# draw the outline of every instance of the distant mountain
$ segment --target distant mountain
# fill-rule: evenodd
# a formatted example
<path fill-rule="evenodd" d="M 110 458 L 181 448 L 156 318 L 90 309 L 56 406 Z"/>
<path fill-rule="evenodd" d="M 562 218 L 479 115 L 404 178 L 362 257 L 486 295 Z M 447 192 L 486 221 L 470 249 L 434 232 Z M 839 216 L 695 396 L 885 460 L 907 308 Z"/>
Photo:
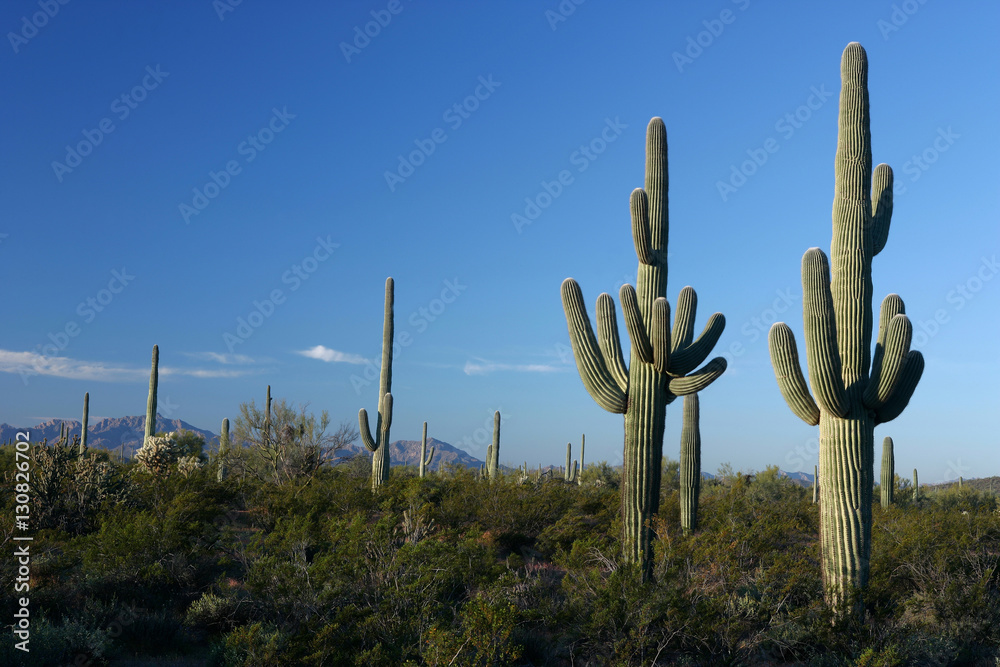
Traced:
<path fill-rule="evenodd" d="M 814 475 L 803 472 L 790 472 L 780 471 L 780 476 L 787 478 L 795 483 L 805 487 L 811 487 L 813 483 Z"/>
<path fill-rule="evenodd" d="M 446 463 L 478 469 L 484 462 L 453 446 L 448 443 L 432 438 L 428 438 L 427 449 L 435 447 L 434 456 L 429 466 L 430 470 L 438 470 Z M 419 466 L 419 459 L 421 451 L 421 442 L 414 440 L 399 440 L 390 443 L 390 460 L 392 466 L 403 465 Z M 357 443 L 338 452 L 337 459 L 350 458 L 360 454 L 371 456 L 363 444 Z"/>
<path fill-rule="evenodd" d="M 88 425 L 88 447 L 117 450 L 124 445 L 126 455 L 140 448 L 145 429 L 145 415 L 91 421 Z M 5 442 L 15 437 L 18 432 L 28 431 L 32 442 L 39 442 L 47 438 L 51 443 L 58 439 L 61 427 L 64 423 L 70 427 L 70 440 L 81 432 L 81 422 L 77 420 L 57 420 L 53 419 L 28 428 L 18 428 L 5 424 L 0 424 L 0 442 Z M 211 432 L 193 426 L 179 419 L 168 420 L 158 413 L 156 424 L 156 432 L 171 432 L 179 430 L 193 431 L 205 438 L 206 443 L 210 443 L 217 435 Z"/>

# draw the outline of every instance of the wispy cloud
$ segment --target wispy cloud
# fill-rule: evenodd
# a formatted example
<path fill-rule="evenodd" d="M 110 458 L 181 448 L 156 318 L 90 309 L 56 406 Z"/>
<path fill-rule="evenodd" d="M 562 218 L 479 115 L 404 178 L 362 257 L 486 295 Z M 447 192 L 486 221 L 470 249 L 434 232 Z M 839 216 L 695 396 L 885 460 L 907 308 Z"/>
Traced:
<path fill-rule="evenodd" d="M 186 352 L 182 353 L 186 356 L 195 359 L 207 361 L 213 361 L 221 364 L 230 365 L 245 365 L 259 363 L 266 360 L 260 359 L 255 359 L 245 355 L 220 353 L 212 351 L 191 353 Z"/>
<path fill-rule="evenodd" d="M 354 364 L 363 364 L 368 361 L 360 356 L 331 349 L 321 345 L 317 345 L 307 350 L 299 351 L 295 352 L 303 356 L 327 362 L 340 362 Z"/>
<path fill-rule="evenodd" d="M 86 361 L 63 357 L 44 356 L 33 352 L 22 352 L 0 349 L 0 372 L 22 374 L 26 376 L 39 375 L 81 380 L 88 380 L 110 382 L 130 382 L 149 378 L 149 366 L 136 367 L 126 366 L 98 361 Z M 189 369 L 169 367 L 160 367 L 158 371 L 160 376 L 187 376 L 203 378 L 231 378 L 246 375 L 248 371 L 224 370 Z"/>
<path fill-rule="evenodd" d="M 495 363 L 484 360 L 478 360 L 476 361 L 467 361 L 463 369 L 465 374 L 470 375 L 483 375 L 498 371 L 529 372 L 558 372 L 565 369 L 547 364 L 513 364 Z"/>

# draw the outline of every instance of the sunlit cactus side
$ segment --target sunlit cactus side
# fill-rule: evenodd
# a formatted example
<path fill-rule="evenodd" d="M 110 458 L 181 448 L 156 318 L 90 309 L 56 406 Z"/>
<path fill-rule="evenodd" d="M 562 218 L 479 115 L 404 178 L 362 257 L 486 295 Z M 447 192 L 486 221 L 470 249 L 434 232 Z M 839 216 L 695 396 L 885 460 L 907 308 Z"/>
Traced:
<path fill-rule="evenodd" d="M 883 443 L 883 449 L 881 469 L 880 489 L 881 493 L 881 507 L 887 508 L 894 502 L 894 488 L 895 484 L 894 461 L 893 441 L 891 437 L 885 437 Z"/>
<path fill-rule="evenodd" d="M 419 477 L 424 479 L 427 466 L 428 466 L 433 458 L 435 451 L 435 446 L 432 446 L 429 453 L 427 451 L 427 422 L 423 422 L 423 426 L 419 467 Z"/>
<path fill-rule="evenodd" d="M 877 343 L 872 356 L 872 260 L 886 245 L 892 210 L 893 175 L 888 165 L 880 164 L 872 171 L 867 55 L 859 43 L 848 44 L 841 61 L 842 82 L 835 168 L 831 262 L 820 248 L 809 248 L 802 260 L 804 326 L 810 389 L 806 386 L 791 328 L 778 322 L 769 331 L 770 354 L 780 390 L 793 412 L 810 425 L 820 425 L 821 519 L 820 524 L 823 578 L 827 603 L 839 612 L 848 611 L 839 603 L 850 588 L 863 589 L 868 583 L 870 565 L 875 426 L 895 419 L 909 402 L 925 365 L 920 352 L 910 350 L 912 328 L 900 297 L 892 293 L 882 302 Z"/>
<path fill-rule="evenodd" d="M 85 454 L 87 450 L 87 441 L 89 417 L 89 392 L 85 393 L 81 430 L 81 437 L 79 447 L 79 455 L 81 456 Z"/>
<path fill-rule="evenodd" d="M 819 474 L 818 465 L 814 465 L 814 471 L 813 494 L 813 498 L 812 500 L 813 504 L 819 503 L 818 502 Z"/>
<path fill-rule="evenodd" d="M 646 580 L 652 574 L 652 517 L 658 512 L 665 409 L 675 398 L 703 390 L 724 372 L 726 360 L 718 356 L 698 371 L 694 371 L 707 357 L 725 327 L 725 318 L 719 313 L 712 315 L 698 340 L 693 339 L 697 299 L 694 289 L 686 286 L 679 295 L 673 329 L 670 325 L 670 307 L 666 299 L 668 259 L 668 205 L 667 140 L 664 122 L 654 117 L 647 126 L 645 184 L 631 193 L 630 208 L 633 238 L 638 261 L 637 286 L 623 285 L 619 294 L 631 345 L 629 364 L 624 363 L 613 299 L 606 293 L 597 298 L 597 336 L 591 326 L 579 285 L 570 277 L 562 283 L 562 299 L 577 368 L 588 392 L 604 410 L 625 415 L 624 467 L 621 487 L 624 560 L 638 564 Z"/>
<path fill-rule="evenodd" d="M 225 479 L 227 474 L 227 458 L 229 455 L 230 444 L 229 435 L 229 422 L 228 418 L 224 418 L 221 425 L 220 442 L 218 453 L 219 464 L 217 474 L 217 480 L 222 483 Z"/>
<path fill-rule="evenodd" d="M 917 470 L 915 467 L 913 470 L 913 486 L 912 499 L 915 503 L 918 499 L 919 487 Z"/>
<path fill-rule="evenodd" d="M 691 394 L 684 397 L 680 461 L 680 517 L 682 530 L 687 533 L 697 530 L 698 520 L 698 508 L 701 480 L 701 464 L 700 409 L 698 394 Z"/>
<path fill-rule="evenodd" d="M 158 361 L 159 357 L 158 346 L 154 345 L 152 351 L 151 369 L 147 405 L 144 441 L 149 438 L 155 435 L 156 429 L 157 394 L 158 374 Z"/>
<path fill-rule="evenodd" d="M 385 282 L 385 294 L 382 353 L 379 391 L 378 414 L 375 437 L 370 432 L 367 412 L 363 407 L 359 412 L 359 428 L 363 443 L 367 450 L 373 453 L 372 468 L 372 487 L 374 491 L 388 481 L 390 469 L 389 436 L 392 417 L 392 399 L 391 390 L 392 356 L 394 325 L 393 315 L 394 299 L 394 282 L 390 276 Z"/>

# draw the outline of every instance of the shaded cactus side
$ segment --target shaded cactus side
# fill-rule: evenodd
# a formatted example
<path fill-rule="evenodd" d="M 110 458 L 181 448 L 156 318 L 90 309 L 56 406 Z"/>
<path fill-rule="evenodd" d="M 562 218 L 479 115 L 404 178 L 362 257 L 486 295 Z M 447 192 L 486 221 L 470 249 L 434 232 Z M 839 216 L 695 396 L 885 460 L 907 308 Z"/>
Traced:
<path fill-rule="evenodd" d="M 697 529 L 698 521 L 698 508 L 701 480 L 700 404 L 697 393 L 684 396 L 680 462 L 680 518 L 683 531 L 689 533 Z"/>
<path fill-rule="evenodd" d="M 419 477 L 424 479 L 427 466 L 430 464 L 435 452 L 435 446 L 432 446 L 429 453 L 427 451 L 427 422 L 425 421 L 423 425 L 419 466 Z"/>
<path fill-rule="evenodd" d="M 359 429 L 363 443 L 367 450 L 373 453 L 372 466 L 372 489 L 376 490 L 384 483 L 388 481 L 390 469 L 389 444 L 389 437 L 392 418 L 392 403 L 391 386 L 394 325 L 394 281 L 390 276 L 385 282 L 385 294 L 382 351 L 379 391 L 378 416 L 374 438 L 369 427 L 368 414 L 364 408 L 359 410 Z"/>
<path fill-rule="evenodd" d="M 888 508 L 894 501 L 894 490 L 895 482 L 893 441 L 891 437 L 885 437 L 883 443 L 883 451 L 881 469 L 880 489 L 881 493 L 881 507 Z"/>
<path fill-rule="evenodd" d="M 154 345 L 152 351 L 151 371 L 150 375 L 149 388 L 147 403 L 144 443 L 149 438 L 155 435 L 156 429 L 157 394 L 158 376 L 158 360 L 159 358 L 158 345 Z"/>

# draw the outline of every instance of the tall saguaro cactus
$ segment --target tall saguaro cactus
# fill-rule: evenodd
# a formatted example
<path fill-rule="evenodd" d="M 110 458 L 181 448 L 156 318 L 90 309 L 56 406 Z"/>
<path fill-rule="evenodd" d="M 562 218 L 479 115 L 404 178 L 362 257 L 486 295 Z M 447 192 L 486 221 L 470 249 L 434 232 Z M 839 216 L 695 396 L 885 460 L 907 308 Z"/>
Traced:
<path fill-rule="evenodd" d="M 419 466 L 419 477 L 424 479 L 426 468 L 430 463 L 433 458 L 435 452 L 435 448 L 433 445 L 428 455 L 427 450 L 427 422 L 425 421 L 423 425 Z"/>
<path fill-rule="evenodd" d="M 629 365 L 625 366 L 612 297 L 605 293 L 597 297 L 597 334 L 595 338 L 578 283 L 569 277 L 562 284 L 562 299 L 577 368 L 590 395 L 604 410 L 625 415 L 624 459 L 622 493 L 623 541 L 625 560 L 639 564 L 645 579 L 651 575 L 652 549 L 650 520 L 659 508 L 659 499 L 665 407 L 677 397 L 701 391 L 722 374 L 727 366 L 724 358 L 715 358 L 699 371 L 693 372 L 706 358 L 725 327 L 725 318 L 719 313 L 712 315 L 698 340 L 693 340 L 697 298 L 694 289 L 686 286 L 679 295 L 673 329 L 669 323 L 670 307 L 666 298 L 668 246 L 668 205 L 667 140 L 664 122 L 654 117 L 647 127 L 645 183 L 629 196 L 634 245 L 639 262 L 636 289 L 626 283 L 619 293 L 631 345 Z"/>
<path fill-rule="evenodd" d="M 682 529 L 686 534 L 696 530 L 698 521 L 697 517 L 701 480 L 701 444 L 699 419 L 700 411 L 699 398 L 697 394 L 691 394 L 684 397 L 680 460 L 680 517 Z"/>
<path fill-rule="evenodd" d="M 159 358 L 158 345 L 154 345 L 152 352 L 151 370 L 150 377 L 146 416 L 145 430 L 143 443 L 156 434 L 157 387 L 158 383 L 158 360 Z"/>
<path fill-rule="evenodd" d="M 918 499 L 919 490 L 918 477 L 918 473 L 916 467 L 913 470 L 913 486 L 912 499 L 915 503 Z"/>
<path fill-rule="evenodd" d="M 883 443 L 883 449 L 880 475 L 880 485 L 881 507 L 887 508 L 894 502 L 894 488 L 895 482 L 893 441 L 891 437 L 885 437 Z"/>
<path fill-rule="evenodd" d="M 385 297 L 382 354 L 379 390 L 378 415 L 374 439 L 370 431 L 367 412 L 363 407 L 359 412 L 359 429 L 365 448 L 373 453 L 372 468 L 372 487 L 374 491 L 388 480 L 390 471 L 389 436 L 392 417 L 392 398 L 391 391 L 392 357 L 394 326 L 393 314 L 394 300 L 394 282 L 390 276 L 385 282 Z"/>
<path fill-rule="evenodd" d="M 221 423 L 220 442 L 218 453 L 219 463 L 217 474 L 217 481 L 221 483 L 225 480 L 227 473 L 227 468 L 226 461 L 229 454 L 230 445 L 229 432 L 229 422 L 228 418 L 224 418 Z"/>
<path fill-rule="evenodd" d="M 585 434 L 581 434 L 581 446 L 579 464 L 579 474 L 577 477 L 577 483 L 582 485 L 582 475 L 584 470 L 585 456 Z"/>
<path fill-rule="evenodd" d="M 81 456 L 86 453 L 87 449 L 88 421 L 89 423 L 89 392 L 85 393 L 81 431 L 81 438 L 78 452 Z"/>
<path fill-rule="evenodd" d="M 501 425 L 501 416 L 499 411 L 495 411 L 494 418 L 493 440 L 487 451 L 486 474 L 491 479 L 496 479 L 499 474 L 500 425 Z"/>
<path fill-rule="evenodd" d="M 896 419 L 908 403 L 925 366 L 920 352 L 910 350 L 912 327 L 899 296 L 890 293 L 882 303 L 876 347 L 872 356 L 872 260 L 886 245 L 892 209 L 893 174 L 888 165 L 881 164 L 872 172 L 867 56 L 860 44 L 851 42 L 844 51 L 841 66 L 842 82 L 835 168 L 836 178 L 833 212 L 832 265 L 820 248 L 809 248 L 802 260 L 804 322 L 809 379 L 813 395 L 805 384 L 792 331 L 785 323 L 775 323 L 769 333 L 770 354 L 781 392 L 794 413 L 809 424 L 820 426 L 821 523 L 822 569 L 828 603 L 836 609 L 849 587 L 864 588 L 868 582 L 871 542 L 871 510 L 874 457 L 874 426 Z"/>

